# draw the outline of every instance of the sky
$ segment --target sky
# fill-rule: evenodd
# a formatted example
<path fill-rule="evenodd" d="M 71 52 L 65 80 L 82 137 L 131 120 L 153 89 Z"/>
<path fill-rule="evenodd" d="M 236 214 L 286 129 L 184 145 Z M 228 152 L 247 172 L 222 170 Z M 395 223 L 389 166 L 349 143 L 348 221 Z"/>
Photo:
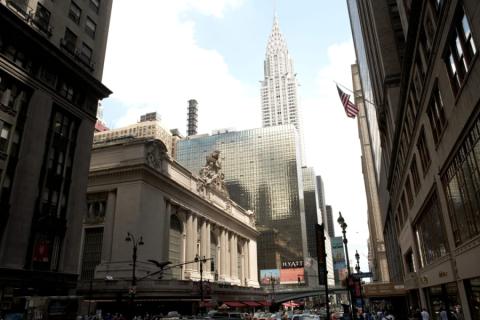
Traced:
<path fill-rule="evenodd" d="M 313 0 L 278 0 L 274 6 L 274 0 L 136 0 L 134 5 L 128 0 L 117 0 L 113 5 L 104 71 L 102 82 L 114 92 L 110 97 L 102 101 L 104 120 L 111 129 L 137 122 L 141 114 L 156 111 L 167 128 L 178 128 L 184 135 L 186 131 L 188 99 L 195 99 L 199 102 L 198 133 L 208 133 L 221 128 L 247 129 L 261 127 L 260 82 L 263 78 L 263 65 L 267 40 L 271 30 L 275 6 L 281 29 L 287 42 L 299 83 L 299 107 L 303 122 L 307 166 L 314 167 L 316 174 L 321 175 L 324 182 L 326 203 L 333 207 L 335 221 L 340 210 L 348 225 L 348 232 L 350 260 L 354 260 L 355 249 L 359 251 L 362 272 L 367 270 L 368 239 L 367 206 L 361 164 L 361 152 L 356 120 L 347 118 L 340 102 L 334 80 L 351 89 L 351 64 L 355 63 L 355 55 L 345 1 Z M 337 224 L 336 235 L 342 235 Z"/>

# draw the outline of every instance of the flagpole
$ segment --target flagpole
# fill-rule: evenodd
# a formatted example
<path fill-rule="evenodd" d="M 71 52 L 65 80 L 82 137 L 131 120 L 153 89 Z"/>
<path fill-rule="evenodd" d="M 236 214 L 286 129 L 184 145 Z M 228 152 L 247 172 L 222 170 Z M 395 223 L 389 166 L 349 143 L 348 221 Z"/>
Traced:
<path fill-rule="evenodd" d="M 339 83 L 334 80 L 332 80 L 336 85 L 341 87 L 345 89 L 346 89 L 346 91 L 350 92 L 354 97 L 355 99 L 355 94 L 352 90 L 345 86 L 340 83 Z M 371 104 L 376 108 L 377 108 L 376 104 L 368 100 L 363 97 L 363 93 L 362 96 L 362 100 Z"/>

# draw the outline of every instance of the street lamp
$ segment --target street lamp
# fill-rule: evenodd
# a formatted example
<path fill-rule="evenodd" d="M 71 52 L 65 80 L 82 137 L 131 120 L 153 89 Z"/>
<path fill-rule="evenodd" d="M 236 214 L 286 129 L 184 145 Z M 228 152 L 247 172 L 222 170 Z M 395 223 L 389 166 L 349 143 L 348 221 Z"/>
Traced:
<path fill-rule="evenodd" d="M 202 257 L 201 259 L 197 253 L 194 259 L 194 262 L 200 262 L 200 297 L 201 301 L 200 306 L 200 315 L 203 315 L 204 302 L 203 283 L 203 262 L 204 264 L 207 260 L 204 255 L 203 259 Z"/>
<path fill-rule="evenodd" d="M 358 283 L 360 294 L 361 303 L 362 307 L 362 312 L 364 308 L 364 302 L 362 288 L 361 282 L 361 278 L 358 279 Z M 356 264 L 355 269 L 357 274 L 360 273 L 360 266 L 359 262 L 360 256 L 358 252 L 358 250 L 356 250 L 355 258 L 356 260 Z"/>
<path fill-rule="evenodd" d="M 138 246 L 140 246 L 144 245 L 143 238 L 141 235 L 140 238 L 136 239 L 134 235 L 129 232 L 127 232 L 127 236 L 125 239 L 126 242 L 132 242 L 132 272 L 131 287 L 129 291 L 130 295 L 130 300 L 132 311 L 132 319 L 134 315 L 134 313 L 133 315 L 135 309 L 134 302 L 136 291 L 136 268 L 137 254 Z"/>
<path fill-rule="evenodd" d="M 360 273 L 360 267 L 359 262 L 360 256 L 358 252 L 358 250 L 356 250 L 355 257 L 356 261 L 356 265 L 355 267 L 356 273 Z"/>
<path fill-rule="evenodd" d="M 347 225 L 345 221 L 345 220 L 341 214 L 341 212 L 339 212 L 339 216 L 337 220 L 342 230 L 343 238 L 343 242 L 345 249 L 346 258 L 347 270 L 348 277 L 347 284 L 347 289 L 349 293 L 350 299 L 351 312 L 353 313 L 353 305 L 352 294 L 350 289 L 349 282 L 351 278 L 351 274 L 350 267 L 348 249 L 348 241 L 346 237 L 346 231 Z"/>

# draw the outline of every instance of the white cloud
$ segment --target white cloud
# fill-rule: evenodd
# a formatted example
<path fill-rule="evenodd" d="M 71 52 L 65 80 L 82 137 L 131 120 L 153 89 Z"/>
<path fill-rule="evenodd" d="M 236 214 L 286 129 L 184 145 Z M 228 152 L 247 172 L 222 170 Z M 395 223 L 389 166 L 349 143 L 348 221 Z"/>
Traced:
<path fill-rule="evenodd" d="M 113 7 L 105 69 L 103 81 L 114 91 L 112 98 L 128 106 L 128 112 L 113 124 L 114 128 L 136 122 L 142 113 L 156 111 L 160 114 L 164 123 L 170 128 L 179 127 L 183 133 L 186 125 L 187 100 L 194 98 L 199 102 L 199 131 L 212 128 L 236 126 L 240 128 L 251 120 L 247 118 L 248 113 L 259 112 L 258 103 L 258 89 L 241 83 L 230 74 L 228 67 L 223 58 L 217 51 L 202 48 L 195 41 L 195 23 L 185 18 L 190 10 L 220 18 L 226 10 L 233 9 L 241 5 L 244 0 L 181 0 L 169 1 L 137 0 L 134 6 L 129 1 L 116 1 Z M 222 119 L 222 123 L 215 123 L 218 119 Z M 110 110 L 105 110 L 106 115 Z"/>
<path fill-rule="evenodd" d="M 333 44 L 327 50 L 329 63 L 319 70 L 317 78 L 317 92 L 311 96 L 306 96 L 301 105 L 303 112 L 305 139 L 307 158 L 307 164 L 314 167 L 317 174 L 321 175 L 324 182 L 326 198 L 326 203 L 332 205 L 334 213 L 334 221 L 338 216 L 338 211 L 341 211 L 348 225 L 347 232 L 351 260 L 357 248 L 361 256 L 362 271 L 366 269 L 367 255 L 366 241 L 368 237 L 367 208 L 361 162 L 361 152 L 357 126 L 357 121 L 346 117 L 345 112 L 339 98 L 334 81 L 338 82 L 348 88 L 352 88 L 351 64 L 355 63 L 355 55 L 352 41 Z M 337 230 L 336 234 L 341 235 L 336 225 Z"/>

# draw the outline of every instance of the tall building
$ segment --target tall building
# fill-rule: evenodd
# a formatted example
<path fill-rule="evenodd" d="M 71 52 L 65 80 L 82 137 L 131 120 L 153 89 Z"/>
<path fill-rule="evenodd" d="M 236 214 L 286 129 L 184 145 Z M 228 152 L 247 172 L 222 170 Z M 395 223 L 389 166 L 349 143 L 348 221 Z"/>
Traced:
<path fill-rule="evenodd" d="M 247 130 L 227 132 L 210 135 L 201 135 L 191 136 L 178 142 L 176 159 L 189 170 L 197 173 L 203 165 L 204 157 L 214 150 L 219 150 L 224 167 L 225 182 L 232 200 L 247 209 L 255 211 L 256 216 L 257 228 L 260 233 L 258 241 L 258 268 L 262 276 L 262 270 L 279 270 L 285 264 L 303 262 L 308 253 L 306 235 L 302 170 L 299 158 L 299 142 L 297 131 L 292 124 Z M 297 284 L 297 275 L 293 281 Z"/>
<path fill-rule="evenodd" d="M 355 103 L 359 108 L 359 112 L 357 116 L 358 128 L 361 146 L 362 158 L 362 169 L 365 187 L 367 203 L 367 212 L 369 232 L 369 262 L 370 270 L 373 274 L 373 281 L 386 282 L 390 281 L 388 270 L 388 265 L 386 256 L 379 200 L 378 188 L 375 170 L 374 155 L 373 157 L 371 136 L 368 127 L 369 122 L 366 114 L 365 101 L 363 97 L 358 65 L 354 64 L 352 67 L 352 79 Z"/>
<path fill-rule="evenodd" d="M 332 206 L 328 205 L 326 205 L 326 216 L 328 228 L 328 233 L 331 238 L 335 237 L 334 224 L 333 211 Z"/>
<path fill-rule="evenodd" d="M 317 249 L 318 239 L 316 239 L 316 233 L 315 226 L 318 224 L 325 224 L 325 221 L 322 216 L 320 208 L 320 195 L 318 192 L 319 189 L 317 184 L 319 176 L 315 176 L 314 168 L 304 166 L 302 169 L 305 211 L 307 239 L 308 253 L 307 257 L 311 258 L 313 267 L 318 266 L 317 262 L 318 258 Z M 334 286 L 334 271 L 332 249 L 330 243 L 331 240 L 324 228 L 325 236 L 325 247 L 326 261 L 325 261 L 327 272 L 327 282 L 329 286 Z M 309 283 L 318 282 L 318 274 L 317 270 L 310 271 L 306 268 L 308 275 L 312 277 L 309 281 Z"/>
<path fill-rule="evenodd" d="M 123 139 L 128 137 L 141 138 L 149 138 L 159 140 L 167 146 L 168 154 L 173 157 L 175 143 L 178 138 L 179 137 L 175 135 L 163 125 L 159 117 L 155 111 L 141 116 L 140 121 L 134 124 L 124 127 L 98 132 L 94 136 L 93 141 L 94 145 L 101 144 L 119 139 Z"/>
<path fill-rule="evenodd" d="M 0 275 L 1 305 L 14 310 L 24 310 L 29 296 L 65 296 L 73 294 L 77 279 L 83 214 L 86 207 L 85 199 L 90 153 L 95 125 L 98 101 L 112 93 L 101 82 L 112 0 L 66 1 L 34 0 L 0 0 L 0 186 Z"/>
<path fill-rule="evenodd" d="M 301 124 L 301 119 L 298 104 L 298 98 L 297 93 L 298 85 L 293 65 L 293 61 L 289 54 L 286 42 L 283 35 L 280 30 L 278 18 L 275 14 L 272 30 L 268 40 L 265 57 L 264 66 L 264 79 L 261 83 L 261 100 L 262 126 L 265 127 L 289 124 L 293 124 L 299 132 L 301 153 L 302 159 L 305 159 L 303 148 L 303 132 Z"/>
<path fill-rule="evenodd" d="M 480 22 L 475 13 L 478 9 L 478 1 L 428 1 L 348 0 L 354 38 L 364 40 L 364 49 L 356 48 L 360 75 L 364 72 L 369 73 L 372 85 L 373 101 L 376 111 L 382 150 L 382 170 L 378 184 L 384 238 L 391 280 L 403 285 L 408 292 L 408 303 L 414 308 L 418 306 L 427 308 L 431 314 L 438 314 L 442 307 L 457 318 L 480 319 L 480 270 L 477 265 L 480 257 L 480 229 L 478 187 L 480 183 L 480 165 L 476 152 L 480 147 L 479 135 L 480 117 L 478 81 L 480 69 L 476 64 L 480 39 Z M 369 90 L 360 76 L 364 93 Z"/>

